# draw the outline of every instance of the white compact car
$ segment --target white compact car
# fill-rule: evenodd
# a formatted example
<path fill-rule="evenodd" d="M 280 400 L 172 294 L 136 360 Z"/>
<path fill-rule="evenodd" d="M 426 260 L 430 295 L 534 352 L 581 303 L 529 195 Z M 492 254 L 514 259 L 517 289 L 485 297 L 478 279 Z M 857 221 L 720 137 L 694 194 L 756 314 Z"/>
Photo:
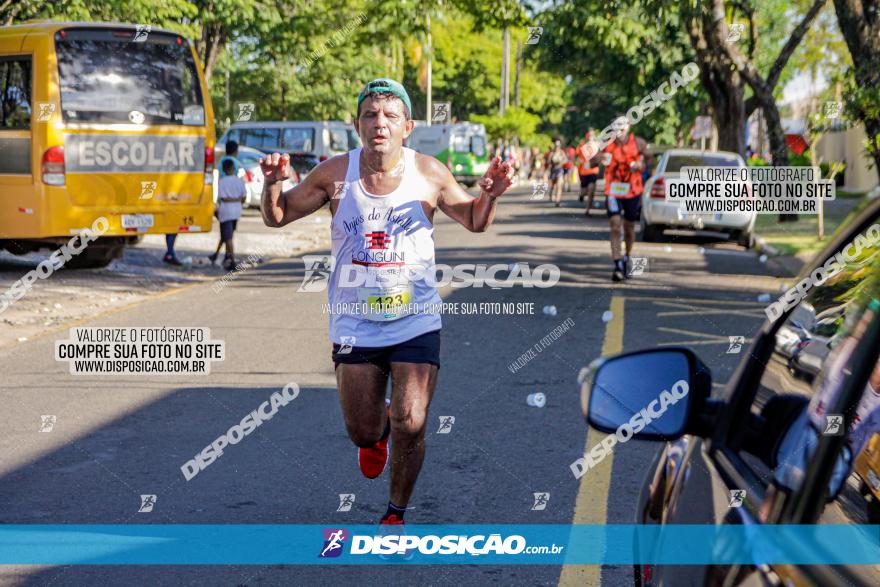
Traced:
<path fill-rule="evenodd" d="M 727 233 L 733 241 L 747 248 L 754 246 L 754 228 L 756 217 L 756 212 L 689 213 L 680 210 L 679 204 L 666 201 L 666 183 L 669 179 L 679 177 L 680 171 L 683 167 L 745 167 L 745 162 L 739 154 L 733 152 L 707 151 L 684 149 L 672 149 L 663 153 L 652 176 L 647 180 L 642 197 L 641 228 L 641 240 L 649 242 L 659 241 L 665 229 L 680 229 L 707 230 Z"/>
<path fill-rule="evenodd" d="M 244 206 L 251 208 L 259 208 L 261 203 L 263 187 L 263 175 L 258 161 L 266 155 L 259 150 L 243 146 L 239 146 L 237 158 L 243 167 L 238 174 L 246 184 L 247 192 L 247 198 Z M 214 191 L 214 201 L 216 204 L 218 197 L 219 165 L 225 154 L 225 144 L 219 144 L 215 150 Z M 294 176 L 289 180 L 285 180 L 282 184 L 282 189 L 286 190 L 298 184 L 300 179 L 294 169 Z"/>

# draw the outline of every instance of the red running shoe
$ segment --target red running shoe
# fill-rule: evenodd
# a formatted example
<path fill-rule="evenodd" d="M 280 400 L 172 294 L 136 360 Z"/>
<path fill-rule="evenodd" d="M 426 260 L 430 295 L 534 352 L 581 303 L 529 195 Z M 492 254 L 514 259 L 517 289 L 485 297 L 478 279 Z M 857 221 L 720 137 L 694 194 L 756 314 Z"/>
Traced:
<path fill-rule="evenodd" d="M 390 433 L 390 412 L 386 406 L 386 426 L 382 438 L 371 447 L 359 448 L 358 455 L 358 463 L 361 471 L 364 476 L 370 479 L 378 478 L 383 472 L 387 464 L 389 452 L 388 448 Z"/>
<path fill-rule="evenodd" d="M 381 536 L 405 536 L 405 522 L 395 514 L 391 514 L 380 520 L 380 527 L 379 532 Z M 379 557 L 383 560 L 412 560 L 414 556 L 414 550 L 407 549 L 402 552 L 398 552 L 391 554 L 380 554 Z"/>
<path fill-rule="evenodd" d="M 380 520 L 380 525 L 399 525 L 403 526 L 405 522 L 395 514 L 390 514 L 390 515 Z"/>

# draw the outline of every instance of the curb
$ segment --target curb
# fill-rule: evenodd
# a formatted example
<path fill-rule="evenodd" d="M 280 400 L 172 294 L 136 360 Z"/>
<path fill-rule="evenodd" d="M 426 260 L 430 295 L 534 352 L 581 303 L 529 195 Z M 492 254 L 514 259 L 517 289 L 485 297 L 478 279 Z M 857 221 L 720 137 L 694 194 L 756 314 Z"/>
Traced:
<path fill-rule="evenodd" d="M 758 253 L 762 253 L 768 255 L 767 265 L 772 267 L 778 277 L 790 278 L 795 277 L 799 274 L 804 265 L 804 261 L 793 255 L 781 255 L 779 250 L 766 242 L 764 238 L 756 235 L 755 240 L 755 248 Z"/>
<path fill-rule="evenodd" d="M 755 247 L 759 253 L 765 253 L 769 256 L 773 257 L 779 255 L 779 250 L 767 243 L 765 239 L 759 235 L 755 235 Z"/>

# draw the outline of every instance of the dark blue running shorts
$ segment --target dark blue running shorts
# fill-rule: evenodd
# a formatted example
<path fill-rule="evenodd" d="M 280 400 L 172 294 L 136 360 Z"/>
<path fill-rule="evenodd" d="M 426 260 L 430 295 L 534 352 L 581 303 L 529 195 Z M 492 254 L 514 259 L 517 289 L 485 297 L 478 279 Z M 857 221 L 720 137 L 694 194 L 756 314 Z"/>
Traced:
<path fill-rule="evenodd" d="M 440 367 L 439 359 L 441 342 L 441 330 L 436 330 L 418 336 L 412 339 L 393 345 L 385 347 L 376 347 L 344 346 L 334 343 L 332 353 L 335 369 L 340 363 L 349 364 L 357 364 L 370 363 L 375 365 L 385 372 L 390 372 L 390 362 L 423 363 L 432 364 Z"/>

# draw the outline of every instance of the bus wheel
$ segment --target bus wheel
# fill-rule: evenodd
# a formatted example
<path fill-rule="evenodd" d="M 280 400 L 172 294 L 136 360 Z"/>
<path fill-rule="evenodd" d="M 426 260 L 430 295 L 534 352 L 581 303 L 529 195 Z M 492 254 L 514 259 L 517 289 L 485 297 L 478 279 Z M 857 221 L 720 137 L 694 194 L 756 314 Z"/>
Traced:
<path fill-rule="evenodd" d="M 5 250 L 14 255 L 25 255 L 40 247 L 34 247 L 33 243 L 28 243 L 23 241 L 9 240 L 0 241 L 0 251 Z"/>
<path fill-rule="evenodd" d="M 124 249 L 124 245 L 90 245 L 79 254 L 73 257 L 65 263 L 65 268 L 77 269 L 101 268 L 107 266 L 113 259 L 121 256 Z"/>

